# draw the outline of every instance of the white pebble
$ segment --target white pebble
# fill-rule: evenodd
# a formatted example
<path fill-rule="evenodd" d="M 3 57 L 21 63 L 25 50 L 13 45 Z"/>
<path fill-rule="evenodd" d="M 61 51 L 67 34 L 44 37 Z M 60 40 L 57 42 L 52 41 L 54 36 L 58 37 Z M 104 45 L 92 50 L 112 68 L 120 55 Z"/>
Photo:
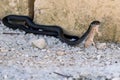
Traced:
<path fill-rule="evenodd" d="M 36 47 L 42 49 L 44 49 L 47 45 L 47 43 L 45 39 L 43 38 L 40 39 L 32 41 L 32 44 Z"/>
<path fill-rule="evenodd" d="M 97 58 L 99 61 L 101 57 L 101 55 L 98 55 Z"/>
<path fill-rule="evenodd" d="M 70 77 L 69 79 L 68 77 L 68 80 L 72 80 L 74 79 Z"/>
<path fill-rule="evenodd" d="M 59 51 L 58 50 L 57 55 L 61 56 L 65 55 L 65 52 L 63 51 Z"/>
<path fill-rule="evenodd" d="M 4 48 L 0 48 L 0 52 L 8 52 L 8 50 Z"/>
<path fill-rule="evenodd" d="M 81 76 L 79 74 L 75 74 L 77 75 L 72 75 L 74 76 L 72 77 L 77 79 Z"/>
<path fill-rule="evenodd" d="M 114 78 L 111 80 L 120 80 L 120 78 Z"/>
<path fill-rule="evenodd" d="M 4 77 L 2 78 L 7 79 L 8 77 L 8 75 L 4 75 Z"/>
<path fill-rule="evenodd" d="M 107 48 L 107 47 L 106 43 L 97 43 L 96 45 L 97 49 L 103 49 Z"/>

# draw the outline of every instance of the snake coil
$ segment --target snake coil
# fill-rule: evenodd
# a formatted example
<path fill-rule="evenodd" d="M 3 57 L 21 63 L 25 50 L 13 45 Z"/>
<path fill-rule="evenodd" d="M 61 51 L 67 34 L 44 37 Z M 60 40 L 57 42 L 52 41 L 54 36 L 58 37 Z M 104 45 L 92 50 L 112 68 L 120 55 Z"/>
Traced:
<path fill-rule="evenodd" d="M 44 35 L 53 36 L 58 38 L 63 42 L 67 43 L 69 45 L 78 45 L 80 43 L 86 38 L 90 31 L 92 26 L 91 25 L 94 24 L 98 24 L 101 22 L 97 21 L 93 21 L 90 25 L 86 32 L 80 37 L 80 38 L 76 36 L 72 36 L 67 34 L 64 34 L 63 30 L 60 26 L 52 25 L 41 25 L 35 24 L 31 18 L 27 16 L 17 15 L 7 15 L 9 16 L 5 16 L 2 20 L 2 21 L 4 25 L 15 30 L 16 29 L 24 30 L 26 33 L 30 33 Z"/>

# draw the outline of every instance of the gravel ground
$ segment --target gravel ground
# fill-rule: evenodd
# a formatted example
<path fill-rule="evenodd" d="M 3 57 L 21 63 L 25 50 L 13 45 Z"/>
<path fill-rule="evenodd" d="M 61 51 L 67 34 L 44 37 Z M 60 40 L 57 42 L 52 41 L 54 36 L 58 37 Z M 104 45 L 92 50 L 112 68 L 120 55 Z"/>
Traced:
<path fill-rule="evenodd" d="M 24 31 L 14 30 L 8 28 L 1 24 L 0 27 L 0 80 L 120 80 L 120 44 L 110 43 L 106 43 L 106 48 L 97 50 L 94 46 L 90 46 L 89 48 L 85 49 L 83 48 L 83 44 L 78 45 L 73 47 L 69 46 L 64 43 L 53 37 L 47 36 L 29 34 L 26 34 L 26 36 Z M 41 39 L 39 38 L 44 38 L 47 42 L 47 47 L 43 49 L 40 49 L 35 47 L 30 43 L 34 40 Z M 19 33 L 17 34 L 2 34 L 6 32 L 9 33 Z"/>

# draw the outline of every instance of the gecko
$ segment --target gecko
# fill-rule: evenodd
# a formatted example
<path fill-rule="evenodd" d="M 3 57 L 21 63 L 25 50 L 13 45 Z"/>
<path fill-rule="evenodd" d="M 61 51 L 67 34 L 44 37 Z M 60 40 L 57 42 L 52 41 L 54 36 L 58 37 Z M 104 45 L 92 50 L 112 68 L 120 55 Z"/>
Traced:
<path fill-rule="evenodd" d="M 84 47 L 86 48 L 90 46 L 91 45 L 95 46 L 96 47 L 94 40 L 95 35 L 98 34 L 98 36 L 102 36 L 101 35 L 100 31 L 99 33 L 100 21 L 93 21 L 90 26 L 91 26 L 90 32 L 89 33 L 85 41 Z"/>

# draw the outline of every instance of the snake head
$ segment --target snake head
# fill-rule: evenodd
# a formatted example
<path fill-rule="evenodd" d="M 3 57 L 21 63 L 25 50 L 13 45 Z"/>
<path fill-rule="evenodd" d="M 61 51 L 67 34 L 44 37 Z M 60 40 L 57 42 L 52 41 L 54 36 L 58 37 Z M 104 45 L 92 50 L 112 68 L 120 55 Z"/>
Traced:
<path fill-rule="evenodd" d="M 100 26 L 101 22 L 97 20 L 96 20 L 92 22 L 91 23 L 90 25 L 91 27 Z"/>

